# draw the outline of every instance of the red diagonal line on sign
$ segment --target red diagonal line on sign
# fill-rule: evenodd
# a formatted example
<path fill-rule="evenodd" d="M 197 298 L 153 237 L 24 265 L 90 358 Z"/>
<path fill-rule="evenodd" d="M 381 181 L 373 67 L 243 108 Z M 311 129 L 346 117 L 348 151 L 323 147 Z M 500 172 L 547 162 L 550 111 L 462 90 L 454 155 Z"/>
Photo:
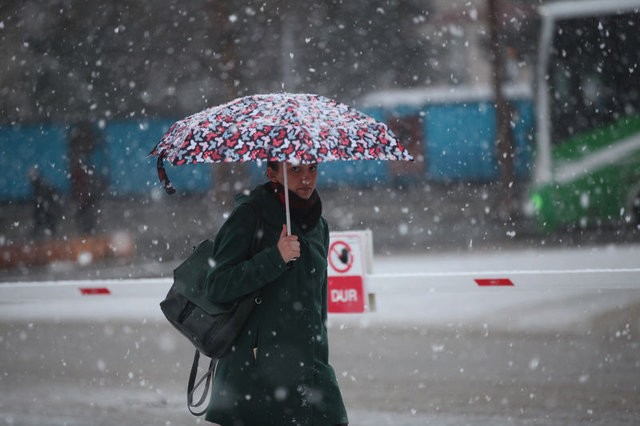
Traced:
<path fill-rule="evenodd" d="M 329 248 L 328 259 L 329 263 L 336 272 L 341 273 L 345 273 L 350 270 L 354 262 L 354 258 L 351 252 L 351 249 L 347 243 L 340 241 L 336 241 L 331 244 Z M 347 252 L 348 258 L 345 264 L 342 259 L 340 259 L 341 253 L 342 250 L 338 250 L 337 247 L 343 247 Z M 336 256 L 344 266 L 345 267 L 338 267 L 333 260 Z"/>
<path fill-rule="evenodd" d="M 480 286 L 514 286 L 513 282 L 510 279 L 506 278 L 485 278 L 481 279 L 475 279 L 475 282 Z"/>
<path fill-rule="evenodd" d="M 81 288 L 79 289 L 82 295 L 110 295 L 111 293 L 109 289 L 105 287 L 84 287 L 86 288 Z"/>
<path fill-rule="evenodd" d="M 342 260 L 341 255 L 342 257 L 342 250 L 343 250 L 347 247 L 343 246 L 342 247 L 335 245 L 332 249 L 332 254 L 335 254 L 338 258 L 343 264 L 347 265 L 348 263 L 349 258 L 347 258 L 347 262 L 346 263 Z M 350 256 L 350 254 L 347 249 L 347 255 Z"/>

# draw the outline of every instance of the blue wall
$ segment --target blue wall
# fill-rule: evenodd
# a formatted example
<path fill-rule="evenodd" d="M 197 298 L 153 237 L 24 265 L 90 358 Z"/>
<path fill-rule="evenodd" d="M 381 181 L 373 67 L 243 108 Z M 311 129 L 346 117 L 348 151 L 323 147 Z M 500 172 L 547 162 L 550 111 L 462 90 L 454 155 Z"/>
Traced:
<path fill-rule="evenodd" d="M 109 178 L 110 182 L 109 189 L 112 195 L 119 196 L 134 194 L 147 194 L 154 187 L 161 188 L 157 175 L 156 158 L 148 156 L 153 147 L 159 142 L 162 136 L 174 122 L 167 120 L 150 120 L 139 123 L 135 122 L 124 121 L 109 123 L 106 127 L 104 132 L 109 150 L 108 159 Z M 211 170 L 211 165 L 204 164 L 190 165 L 175 167 L 165 161 L 165 169 L 175 188 L 179 191 L 196 192 L 205 191 L 212 185 Z"/>
<path fill-rule="evenodd" d="M 442 102 L 409 107 L 401 105 L 385 108 L 372 108 L 364 111 L 382 122 L 391 117 L 423 116 L 423 136 L 422 147 L 425 160 L 424 178 L 433 181 L 487 181 L 497 179 L 499 175 L 494 144 L 496 131 L 494 107 L 491 102 L 479 100 L 468 102 Z M 28 199 L 31 195 L 27 174 L 31 167 L 37 166 L 46 180 L 63 194 L 68 194 L 70 189 L 67 133 L 68 126 L 55 124 L 0 126 L 0 201 Z M 113 196 L 145 195 L 154 188 L 161 189 L 156 170 L 156 159 L 147 156 L 174 120 L 149 120 L 138 122 L 124 121 L 109 122 L 100 130 L 100 140 L 93 158 L 101 177 L 106 180 L 108 193 Z M 357 186 L 388 182 L 396 177 L 390 175 L 388 161 L 338 161 L 320 164 L 319 187 L 328 187 L 345 183 Z M 515 99 L 512 104 L 516 112 L 513 130 L 515 141 L 515 164 L 518 177 L 525 178 L 529 177 L 532 160 L 534 117 L 532 101 Z M 177 190 L 181 192 L 204 192 L 214 184 L 212 178 L 212 164 L 187 165 L 175 167 L 165 162 L 166 171 Z M 265 165 L 250 167 L 248 172 L 254 184 L 264 181 Z M 415 157 L 421 153 L 411 152 Z"/>
<path fill-rule="evenodd" d="M 43 124 L 41 125 L 24 125 L 9 127 L 0 127 L 0 200 L 21 200 L 28 199 L 31 195 L 28 177 L 28 173 L 31 168 L 36 167 L 45 179 L 61 193 L 69 192 L 68 166 L 66 128 L 58 125 Z"/>
<path fill-rule="evenodd" d="M 458 180 L 483 181 L 498 179 L 499 173 L 495 144 L 496 134 L 495 109 L 492 103 L 479 101 L 470 103 L 429 105 L 425 107 L 426 115 L 424 122 L 424 142 L 427 178 L 437 181 L 454 181 Z M 512 105 L 515 111 L 515 122 L 512 128 L 515 145 L 515 166 L 517 176 L 521 178 L 529 176 L 532 158 L 532 143 L 530 139 L 534 126 L 533 103 L 526 101 L 513 101 Z"/>
<path fill-rule="evenodd" d="M 0 201 L 15 200 L 27 200 L 32 196 L 27 173 L 33 167 L 37 167 L 44 179 L 63 195 L 69 194 L 70 189 L 67 126 L 52 124 L 24 125 L 0 128 Z M 101 138 L 92 157 L 100 177 L 106 181 L 108 193 L 113 196 L 123 196 L 149 193 L 153 187 L 161 188 L 156 171 L 156 158 L 147 157 L 152 148 L 159 140 L 173 122 L 165 120 L 149 120 L 142 123 L 126 121 L 108 123 L 104 129 L 98 129 Z M 205 191 L 212 185 L 211 165 L 192 165 L 175 167 L 165 162 L 165 167 L 175 187 L 180 191 L 194 192 Z"/>

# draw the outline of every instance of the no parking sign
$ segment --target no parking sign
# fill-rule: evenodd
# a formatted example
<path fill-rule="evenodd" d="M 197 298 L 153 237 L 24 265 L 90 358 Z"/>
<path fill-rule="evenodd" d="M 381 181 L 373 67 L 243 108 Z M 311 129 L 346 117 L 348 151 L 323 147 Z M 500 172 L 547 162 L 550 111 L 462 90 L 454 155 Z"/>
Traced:
<path fill-rule="evenodd" d="M 370 271 L 372 260 L 372 244 L 371 231 L 353 231 L 349 232 L 332 232 L 330 236 L 330 244 L 328 256 L 328 311 L 334 313 L 363 313 L 366 307 L 364 281 L 364 274 Z"/>

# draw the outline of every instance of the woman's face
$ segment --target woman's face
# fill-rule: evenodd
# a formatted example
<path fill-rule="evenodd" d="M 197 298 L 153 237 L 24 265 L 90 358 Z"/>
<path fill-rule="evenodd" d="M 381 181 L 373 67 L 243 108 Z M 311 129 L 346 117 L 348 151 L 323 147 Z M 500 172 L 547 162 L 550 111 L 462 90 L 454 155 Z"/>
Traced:
<path fill-rule="evenodd" d="M 293 165 L 289 163 L 280 163 L 277 171 L 267 167 L 267 177 L 273 182 L 277 182 L 284 186 L 284 173 L 283 171 L 286 164 L 287 170 L 288 189 L 301 198 L 305 199 L 309 199 L 316 188 L 317 180 L 317 171 L 318 167 L 316 163 L 308 164 Z"/>

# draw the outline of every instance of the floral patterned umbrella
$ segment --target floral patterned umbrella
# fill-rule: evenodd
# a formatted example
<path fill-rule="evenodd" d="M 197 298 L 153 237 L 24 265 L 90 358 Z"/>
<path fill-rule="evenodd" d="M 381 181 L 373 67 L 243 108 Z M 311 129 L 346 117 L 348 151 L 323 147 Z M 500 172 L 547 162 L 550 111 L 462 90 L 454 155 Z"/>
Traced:
<path fill-rule="evenodd" d="M 225 104 L 207 109 L 175 122 L 149 155 L 158 157 L 158 175 L 168 193 L 174 192 L 163 165 L 165 159 L 175 165 L 200 163 L 262 161 L 286 162 L 304 164 L 340 160 L 414 160 L 386 125 L 347 105 L 319 95 L 307 94 L 276 93 L 241 97 Z"/>

